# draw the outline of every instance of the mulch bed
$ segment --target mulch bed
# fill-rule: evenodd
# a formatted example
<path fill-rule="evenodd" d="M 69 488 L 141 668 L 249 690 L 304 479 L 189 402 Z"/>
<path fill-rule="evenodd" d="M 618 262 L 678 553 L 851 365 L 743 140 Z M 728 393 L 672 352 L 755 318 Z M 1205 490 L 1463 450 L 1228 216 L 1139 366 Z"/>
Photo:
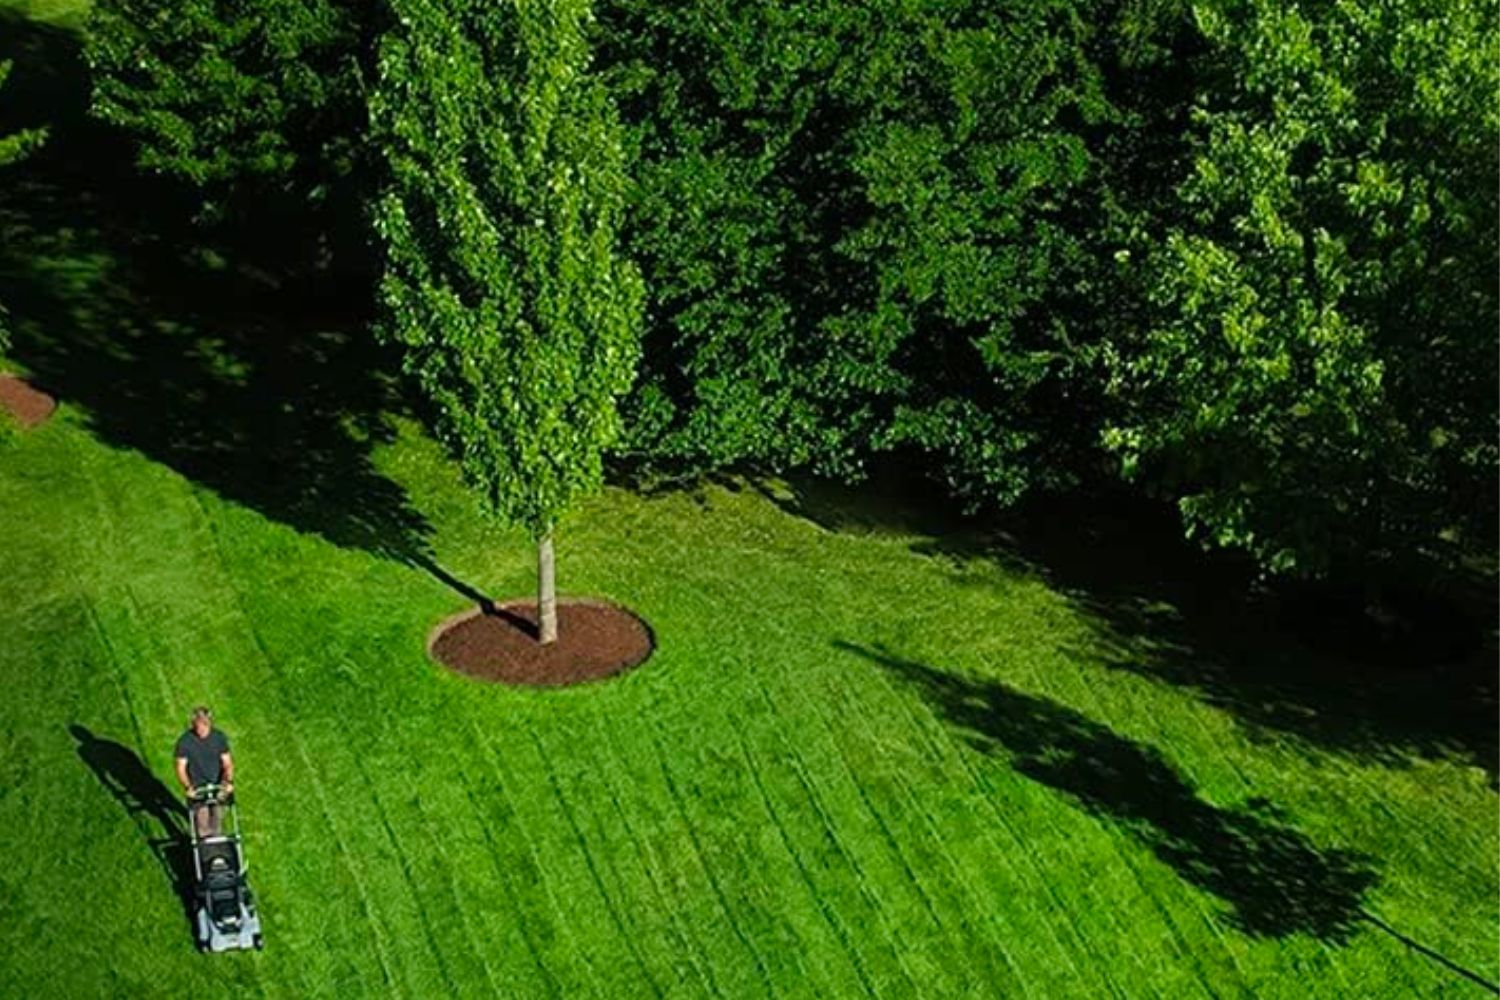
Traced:
<path fill-rule="evenodd" d="M 450 669 L 480 680 L 530 686 L 562 686 L 603 679 L 639 665 L 650 656 L 655 644 L 650 630 L 643 621 L 625 609 L 604 602 L 572 599 L 558 602 L 558 640 L 545 646 L 537 641 L 537 611 L 535 602 L 511 601 L 462 613 L 438 625 L 429 637 L 428 650 L 433 658 Z"/>
<path fill-rule="evenodd" d="M 39 425 L 52 415 L 56 408 L 56 401 L 50 396 L 36 389 L 20 378 L 12 375 L 0 375 L 0 405 L 24 428 L 28 429 Z"/>

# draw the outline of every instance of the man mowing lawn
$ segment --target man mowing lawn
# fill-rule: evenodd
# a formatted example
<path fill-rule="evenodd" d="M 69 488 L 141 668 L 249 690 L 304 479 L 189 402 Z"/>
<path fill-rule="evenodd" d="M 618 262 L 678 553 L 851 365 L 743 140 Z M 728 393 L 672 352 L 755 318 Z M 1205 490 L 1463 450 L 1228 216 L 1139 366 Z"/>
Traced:
<path fill-rule="evenodd" d="M 198 706 L 193 710 L 189 727 L 179 738 L 175 746 L 176 773 L 186 795 L 190 798 L 189 807 L 200 838 L 220 835 L 222 802 L 232 794 L 234 767 L 227 736 L 223 731 L 214 729 L 212 712 L 206 706 Z M 221 801 L 195 802 L 190 799 L 194 790 L 207 784 L 222 785 Z"/>

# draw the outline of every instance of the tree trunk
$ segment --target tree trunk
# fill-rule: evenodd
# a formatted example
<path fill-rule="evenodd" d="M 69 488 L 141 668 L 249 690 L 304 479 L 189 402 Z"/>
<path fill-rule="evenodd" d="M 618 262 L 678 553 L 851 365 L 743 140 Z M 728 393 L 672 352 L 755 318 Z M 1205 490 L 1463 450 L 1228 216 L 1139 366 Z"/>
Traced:
<path fill-rule="evenodd" d="M 557 627 L 554 550 L 551 530 L 549 529 L 538 541 L 538 583 L 539 597 L 538 608 L 539 641 L 543 644 L 554 642 L 557 637 Z"/>

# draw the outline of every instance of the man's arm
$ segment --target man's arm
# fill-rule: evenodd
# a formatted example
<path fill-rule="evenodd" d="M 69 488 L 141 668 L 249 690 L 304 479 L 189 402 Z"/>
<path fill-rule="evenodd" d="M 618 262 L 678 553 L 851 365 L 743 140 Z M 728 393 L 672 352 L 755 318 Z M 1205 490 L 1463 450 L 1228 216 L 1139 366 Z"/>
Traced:
<path fill-rule="evenodd" d="M 186 793 L 191 791 L 191 783 L 188 776 L 187 769 L 187 758 L 182 756 L 178 756 L 175 761 L 176 776 L 184 791 Z"/>
<path fill-rule="evenodd" d="M 233 783 L 234 765 L 232 755 L 227 750 L 220 755 L 222 770 L 222 780 L 225 787 L 225 795 L 233 791 Z"/>

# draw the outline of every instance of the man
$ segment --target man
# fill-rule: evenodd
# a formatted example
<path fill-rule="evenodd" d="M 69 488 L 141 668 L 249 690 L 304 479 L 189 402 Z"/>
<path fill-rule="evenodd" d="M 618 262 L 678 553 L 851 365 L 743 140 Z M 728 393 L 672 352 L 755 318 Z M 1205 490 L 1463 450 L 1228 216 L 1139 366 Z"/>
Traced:
<path fill-rule="evenodd" d="M 177 741 L 175 751 L 177 779 L 189 797 L 197 787 L 207 784 L 221 784 L 220 800 L 226 799 L 232 794 L 234 766 L 227 736 L 221 731 L 213 728 L 212 713 L 207 707 L 199 706 L 193 711 L 189 727 Z M 190 801 L 190 809 L 199 837 L 219 836 L 221 828 L 221 806 L 217 803 L 194 804 Z"/>

